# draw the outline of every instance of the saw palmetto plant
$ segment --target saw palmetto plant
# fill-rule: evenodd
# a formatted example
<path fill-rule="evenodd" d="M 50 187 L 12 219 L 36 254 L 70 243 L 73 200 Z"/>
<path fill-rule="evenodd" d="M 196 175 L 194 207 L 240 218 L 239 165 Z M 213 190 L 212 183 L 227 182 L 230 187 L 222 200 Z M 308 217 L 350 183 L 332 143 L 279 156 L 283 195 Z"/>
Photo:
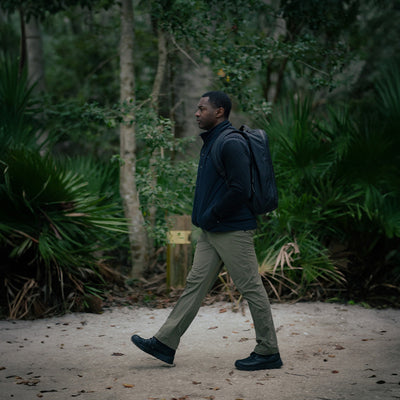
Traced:
<path fill-rule="evenodd" d="M 0 301 L 1 313 L 13 318 L 18 318 L 42 315 L 51 310 L 61 311 L 73 307 L 82 308 L 87 295 L 97 295 L 104 282 L 102 271 L 106 268 L 108 252 L 118 244 L 118 235 L 125 235 L 126 227 L 115 193 L 118 171 L 115 166 L 79 160 L 60 160 L 51 155 L 46 147 L 47 143 L 40 138 L 40 124 L 34 119 L 38 111 L 31 97 L 32 87 L 28 85 L 25 73 L 20 74 L 16 66 L 4 60 L 0 65 L 0 266 Z M 51 138 L 51 132 L 46 133 Z"/>
<path fill-rule="evenodd" d="M 115 246 L 114 235 L 125 233 L 125 222 L 118 214 L 118 207 L 106 197 L 101 198 L 88 190 L 88 183 L 84 176 L 78 174 L 49 158 L 25 149 L 10 151 L 2 157 L 0 171 L 0 250 L 3 256 L 1 264 L 2 292 L 7 298 L 10 306 L 9 315 L 14 318 L 33 311 L 29 308 L 34 304 L 38 311 L 50 305 L 60 307 L 70 307 L 81 297 L 90 292 L 95 293 L 95 286 L 102 283 L 100 264 L 105 261 L 107 252 Z M 64 300 L 65 304 L 56 304 L 58 299 Z M 25 303 L 21 301 L 21 297 L 25 297 Z"/>

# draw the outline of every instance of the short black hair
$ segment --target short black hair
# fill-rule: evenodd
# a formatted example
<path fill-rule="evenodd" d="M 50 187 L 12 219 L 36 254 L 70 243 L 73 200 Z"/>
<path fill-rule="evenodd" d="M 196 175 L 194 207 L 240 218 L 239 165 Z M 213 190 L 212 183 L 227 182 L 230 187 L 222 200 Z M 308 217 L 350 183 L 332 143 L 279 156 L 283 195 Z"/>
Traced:
<path fill-rule="evenodd" d="M 225 92 L 219 91 L 210 91 L 205 93 L 200 97 L 204 98 L 205 97 L 209 97 L 209 101 L 215 108 L 219 108 L 220 107 L 224 108 L 224 118 L 228 118 L 232 107 L 232 103 L 229 97 Z"/>

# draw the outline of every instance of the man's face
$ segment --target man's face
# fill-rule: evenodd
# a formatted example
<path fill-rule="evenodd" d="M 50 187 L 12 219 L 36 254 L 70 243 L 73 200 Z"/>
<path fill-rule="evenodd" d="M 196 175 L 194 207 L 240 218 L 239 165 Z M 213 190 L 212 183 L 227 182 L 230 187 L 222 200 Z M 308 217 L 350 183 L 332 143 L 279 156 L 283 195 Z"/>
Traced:
<path fill-rule="evenodd" d="M 198 104 L 198 108 L 195 115 L 199 128 L 203 130 L 210 130 L 219 123 L 218 115 L 220 114 L 220 110 L 214 107 L 209 101 L 209 97 L 202 97 Z"/>

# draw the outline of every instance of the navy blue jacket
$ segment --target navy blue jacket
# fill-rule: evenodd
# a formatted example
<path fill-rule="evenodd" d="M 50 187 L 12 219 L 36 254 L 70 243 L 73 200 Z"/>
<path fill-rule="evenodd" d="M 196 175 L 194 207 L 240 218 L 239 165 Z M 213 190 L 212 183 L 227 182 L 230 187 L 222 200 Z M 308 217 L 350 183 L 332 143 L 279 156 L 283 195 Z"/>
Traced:
<path fill-rule="evenodd" d="M 219 175 L 211 158 L 210 150 L 218 135 L 231 125 L 229 121 L 224 121 L 209 131 L 204 132 L 200 135 L 203 140 L 203 144 L 200 154 L 192 216 L 192 221 L 194 225 L 211 232 L 223 232 L 241 230 L 251 230 L 257 228 L 256 218 L 247 206 L 247 202 L 251 195 L 250 178 L 250 155 L 247 143 L 240 133 L 232 133 L 224 140 L 221 151 L 221 157 L 227 176 L 226 180 Z"/>

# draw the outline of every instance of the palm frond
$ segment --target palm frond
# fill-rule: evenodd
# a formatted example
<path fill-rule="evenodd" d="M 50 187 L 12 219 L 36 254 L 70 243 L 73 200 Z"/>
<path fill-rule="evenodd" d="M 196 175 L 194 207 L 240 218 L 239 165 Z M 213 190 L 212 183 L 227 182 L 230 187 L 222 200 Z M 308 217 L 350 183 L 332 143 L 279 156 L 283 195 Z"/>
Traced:
<path fill-rule="evenodd" d="M 39 126 L 34 116 L 38 111 L 38 102 L 33 100 L 32 93 L 34 86 L 29 84 L 26 69 L 20 73 L 18 63 L 4 56 L 0 61 L 0 155 L 11 146 L 29 147 L 39 149 L 46 145 L 46 139 L 42 137 L 40 141 L 38 140 L 40 135 Z"/>
<path fill-rule="evenodd" d="M 15 148 L 9 150 L 2 160 L 0 171 L 0 250 L 14 266 L 13 272 L 7 274 L 9 281 L 15 274 L 34 280 L 42 289 L 42 303 L 68 298 L 68 293 L 84 288 L 83 281 L 87 279 L 90 271 L 89 282 L 94 282 L 91 286 L 101 283 L 101 277 L 97 271 L 98 256 L 110 251 L 116 244 L 116 235 L 127 235 L 126 221 L 121 217 L 122 213 L 119 205 L 110 200 L 111 196 L 100 197 L 101 184 L 94 193 L 88 190 L 89 185 L 84 176 L 66 168 L 62 163 L 58 163 L 49 157 L 41 157 L 37 152 L 27 149 Z M 10 301 L 12 304 L 25 289 L 21 288 Z M 24 315 L 25 311 L 17 307 L 13 312 L 18 309 Z"/>
<path fill-rule="evenodd" d="M 259 267 L 259 272 L 269 284 L 279 300 L 283 294 L 295 295 L 306 292 L 311 286 L 317 283 L 321 284 L 323 281 L 334 282 L 338 285 L 343 285 L 345 279 L 343 275 L 328 255 L 328 250 L 323 247 L 317 238 L 313 237 L 309 232 L 305 232 L 298 239 L 292 240 L 287 236 L 283 236 L 279 238 L 266 249 Z"/>

